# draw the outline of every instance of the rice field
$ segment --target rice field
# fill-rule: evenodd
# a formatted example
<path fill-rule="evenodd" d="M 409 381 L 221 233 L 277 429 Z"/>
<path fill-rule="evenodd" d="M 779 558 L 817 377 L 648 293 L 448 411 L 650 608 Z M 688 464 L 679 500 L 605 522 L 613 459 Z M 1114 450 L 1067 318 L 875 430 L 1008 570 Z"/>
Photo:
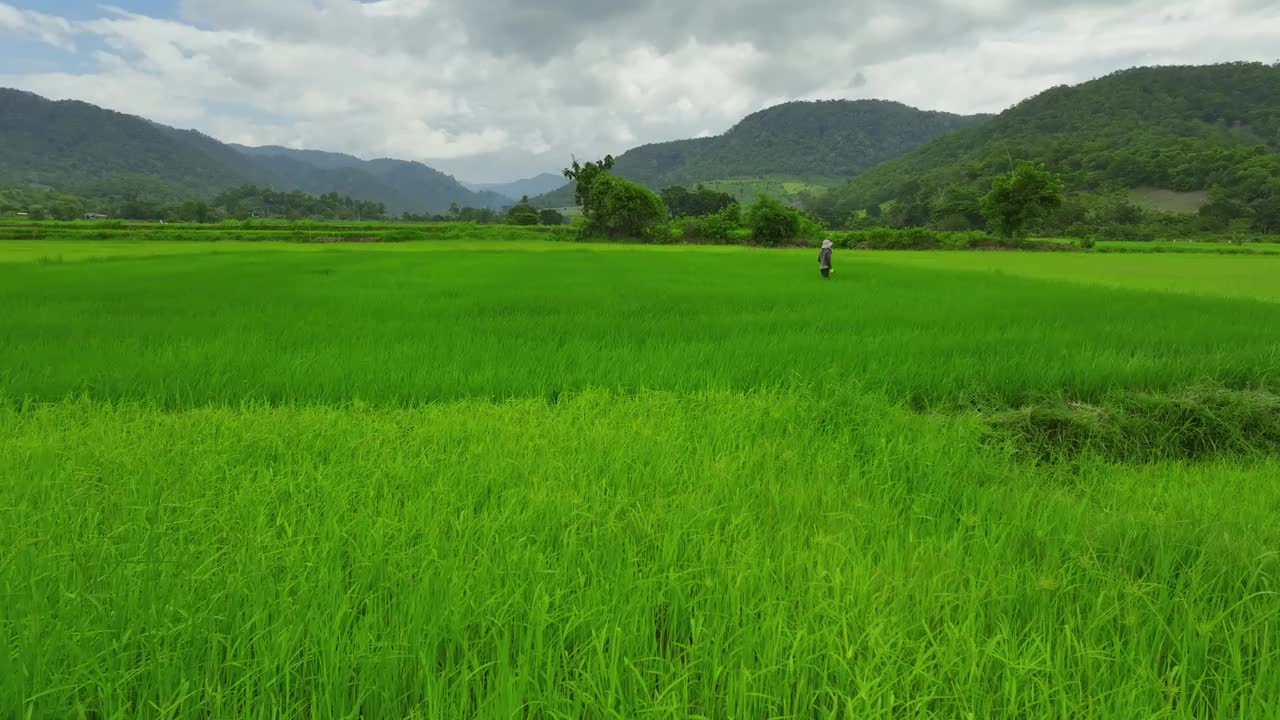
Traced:
<path fill-rule="evenodd" d="M 0 718 L 1274 718 L 1280 715 L 1280 303 L 1277 257 L 983 253 L 838 253 L 833 280 L 821 282 L 811 251 L 603 246 L 495 239 L 381 245 L 0 241 Z M 1113 429 L 1128 443 L 1122 455 L 1102 443 L 1066 446 L 1077 427 Z M 1062 454 L 1028 453 L 1027 421 Z"/>

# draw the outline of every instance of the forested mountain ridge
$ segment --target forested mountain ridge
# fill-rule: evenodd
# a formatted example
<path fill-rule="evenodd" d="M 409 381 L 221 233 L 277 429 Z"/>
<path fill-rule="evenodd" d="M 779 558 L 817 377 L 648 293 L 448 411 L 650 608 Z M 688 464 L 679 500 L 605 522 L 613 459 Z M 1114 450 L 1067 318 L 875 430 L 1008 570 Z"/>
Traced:
<path fill-rule="evenodd" d="M 180 130 L 78 101 L 52 101 L 28 92 L 0 88 L 0 184 L 36 185 L 88 197 L 140 197 L 158 203 L 174 203 L 190 197 L 208 199 L 225 190 L 250 184 L 317 194 L 337 193 L 361 200 L 383 203 L 390 212 L 442 212 L 453 203 L 465 206 L 497 208 L 511 203 L 495 193 L 474 193 L 450 177 L 419 163 L 392 160 L 366 161 L 335 153 L 286 150 L 282 148 L 251 149 L 224 144 L 196 131 Z"/>
<path fill-rule="evenodd" d="M 455 203 L 460 206 L 495 209 L 510 205 L 512 201 L 497 193 L 470 190 L 450 176 L 421 163 L 386 158 L 367 161 L 345 154 L 311 150 L 298 150 L 274 146 L 255 147 L 233 146 L 239 151 L 263 162 L 278 174 L 290 178 L 298 189 L 315 194 L 335 191 L 360 198 L 359 187 L 345 183 L 361 176 L 375 180 L 386 189 L 378 191 L 384 196 L 404 199 L 386 201 L 388 206 L 398 210 L 408 204 L 410 210 L 422 210 L 424 200 L 431 204 L 425 208 L 439 213 Z M 328 174 L 290 175 L 290 170 L 298 165 L 316 168 Z M 322 189 L 327 184 L 338 186 L 330 189 Z"/>
<path fill-rule="evenodd" d="M 1055 87 L 1021 102 L 984 124 L 943 136 L 859 176 L 813 203 L 813 210 L 832 220 L 880 203 L 961 187 L 980 191 L 1016 160 L 1036 160 L 1064 176 L 1070 189 L 1080 191 L 1148 187 L 1179 191 L 1217 190 L 1244 203 L 1280 193 L 1280 65 L 1235 63 L 1218 65 L 1133 68 L 1078 85 Z"/>
<path fill-rule="evenodd" d="M 30 93 L 0 88 L 0 182 L 42 185 L 77 194 L 93 195 L 101 193 L 110 181 L 146 178 L 149 191 L 159 192 L 166 187 L 174 191 L 173 200 L 179 192 L 209 196 L 223 189 L 254 180 L 259 171 L 252 160 L 199 133 L 163 127 L 146 120 L 75 101 L 53 102 Z"/>
<path fill-rule="evenodd" d="M 896 102 L 880 100 L 793 101 L 749 115 L 721 136 L 643 145 L 617 156 L 613 173 L 658 190 L 671 185 L 690 185 L 732 178 L 758 176 L 851 177 L 947 133 L 981 124 L 988 116 L 964 116 L 941 112 L 924 111 Z M 544 206 L 572 204 L 571 185 L 537 199 Z"/>

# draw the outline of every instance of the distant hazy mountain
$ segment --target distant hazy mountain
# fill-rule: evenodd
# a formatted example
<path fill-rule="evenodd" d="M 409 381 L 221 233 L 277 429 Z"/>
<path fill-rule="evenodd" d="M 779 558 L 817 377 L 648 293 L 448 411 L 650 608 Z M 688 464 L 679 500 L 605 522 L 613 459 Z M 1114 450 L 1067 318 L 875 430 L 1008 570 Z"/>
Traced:
<path fill-rule="evenodd" d="M 510 205 L 512 201 L 499 193 L 470 190 L 450 176 L 420 163 L 390 159 L 366 161 L 345 154 L 308 150 L 296 150 L 274 146 L 258 147 L 232 146 L 240 151 L 270 165 L 275 172 L 287 175 L 303 190 L 310 192 L 328 192 L 311 189 L 300 183 L 334 183 L 334 176 L 351 180 L 357 177 L 374 180 L 385 189 L 377 191 L 392 199 L 387 202 L 388 207 L 407 205 L 407 209 L 441 212 L 454 203 L 464 207 L 484 207 L 496 209 Z M 289 174 L 298 166 L 320 169 L 323 174 L 311 177 Z M 362 197 L 352 192 L 351 197 Z"/>
<path fill-rule="evenodd" d="M 0 88 L 0 183 L 36 184 L 83 195 L 104 196 L 139 195 L 167 203 L 193 196 L 207 197 L 236 186 L 251 184 L 318 194 L 336 192 L 358 199 L 384 203 L 389 212 L 441 212 L 454 202 L 462 206 L 499 208 L 511 202 L 497 193 L 470 191 L 452 178 L 419 163 L 390 160 L 365 161 L 341 154 L 279 148 L 244 148 L 224 144 L 194 131 L 184 131 L 77 101 L 54 102 L 27 92 Z"/>
<path fill-rule="evenodd" d="M 532 197 L 553 191 L 566 183 L 563 174 L 543 173 L 533 177 L 505 183 L 464 183 L 470 190 L 492 192 L 517 201 L 524 196 Z"/>
<path fill-rule="evenodd" d="M 776 176 L 792 176 L 804 178 L 849 178 L 907 152 L 943 134 L 983 123 L 989 116 L 966 116 L 919 110 L 899 103 L 879 100 L 791 102 L 751 114 L 722 136 L 644 145 L 617 156 L 614 173 L 656 189 L 677 184 L 686 186 L 734 178 Z M 572 205 L 572 186 L 565 186 L 537 200 L 543 206 Z"/>

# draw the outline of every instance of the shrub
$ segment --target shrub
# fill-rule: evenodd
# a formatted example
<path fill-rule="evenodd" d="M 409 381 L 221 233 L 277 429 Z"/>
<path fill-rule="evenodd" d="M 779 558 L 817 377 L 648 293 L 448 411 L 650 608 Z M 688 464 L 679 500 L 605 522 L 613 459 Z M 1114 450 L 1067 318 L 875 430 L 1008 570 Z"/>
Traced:
<path fill-rule="evenodd" d="M 807 213 L 798 213 L 800 226 L 797 237 L 808 241 L 820 240 L 826 237 L 828 228 L 822 221 Z"/>
<path fill-rule="evenodd" d="M 514 225 L 525 226 L 533 226 L 539 224 L 540 218 L 538 210 L 531 205 L 527 196 L 525 196 L 507 212 L 507 222 Z"/>
<path fill-rule="evenodd" d="M 797 211 L 784 205 L 778 200 L 762 193 L 747 212 L 747 224 L 751 231 L 753 241 L 760 243 L 775 246 L 800 237 L 801 231 L 801 216 Z"/>
<path fill-rule="evenodd" d="M 567 220 L 564 214 L 554 209 L 544 209 L 539 212 L 538 216 L 540 224 L 547 226 L 560 226 L 566 224 Z"/>
<path fill-rule="evenodd" d="M 385 242 L 410 242 L 421 241 L 427 239 L 425 233 L 419 229 L 396 229 L 381 233 L 381 239 Z"/>
<path fill-rule="evenodd" d="M 716 244 L 727 244 L 733 241 L 735 232 L 741 228 L 741 211 L 738 203 L 732 203 L 717 212 L 703 216 L 683 217 L 678 221 L 683 239 L 688 242 L 702 242 Z"/>

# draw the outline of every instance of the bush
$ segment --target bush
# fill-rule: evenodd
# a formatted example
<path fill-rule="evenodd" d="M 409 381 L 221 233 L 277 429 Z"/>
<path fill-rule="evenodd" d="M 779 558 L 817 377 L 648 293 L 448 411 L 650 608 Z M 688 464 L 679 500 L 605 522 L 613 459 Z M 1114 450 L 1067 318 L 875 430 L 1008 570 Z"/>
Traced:
<path fill-rule="evenodd" d="M 566 224 L 567 220 L 564 214 L 554 209 L 545 209 L 540 211 L 538 217 L 541 224 L 545 226 L 560 226 Z"/>
<path fill-rule="evenodd" d="M 614 240 L 631 239 L 643 242 L 666 242 L 669 238 L 669 232 L 667 210 L 657 195 L 646 187 L 607 173 L 602 173 L 594 180 L 590 193 L 590 201 L 584 206 L 585 224 L 583 228 L 584 237 Z"/>
<path fill-rule="evenodd" d="M 419 229 L 396 229 L 381 233 L 381 239 L 385 242 L 413 242 L 425 240 L 427 239 L 425 232 Z"/>
<path fill-rule="evenodd" d="M 539 211 L 530 204 L 527 196 L 524 196 L 521 200 L 508 210 L 507 217 L 507 222 L 514 225 L 525 226 L 534 226 L 539 224 L 540 220 Z"/>
<path fill-rule="evenodd" d="M 776 199 L 762 193 L 747 212 L 747 224 L 751 231 L 753 241 L 763 244 L 775 246 L 800 237 L 802 226 L 800 213 L 784 205 Z"/>
<path fill-rule="evenodd" d="M 828 228 L 822 221 L 807 213 L 798 213 L 800 226 L 797 237 L 809 241 L 820 240 L 826 237 Z"/>
<path fill-rule="evenodd" d="M 734 240 L 735 231 L 741 229 L 741 212 L 738 203 L 732 203 L 726 207 L 714 213 L 703 216 L 683 217 L 679 219 L 682 239 L 688 242 L 702 242 L 714 244 L 728 244 Z"/>

